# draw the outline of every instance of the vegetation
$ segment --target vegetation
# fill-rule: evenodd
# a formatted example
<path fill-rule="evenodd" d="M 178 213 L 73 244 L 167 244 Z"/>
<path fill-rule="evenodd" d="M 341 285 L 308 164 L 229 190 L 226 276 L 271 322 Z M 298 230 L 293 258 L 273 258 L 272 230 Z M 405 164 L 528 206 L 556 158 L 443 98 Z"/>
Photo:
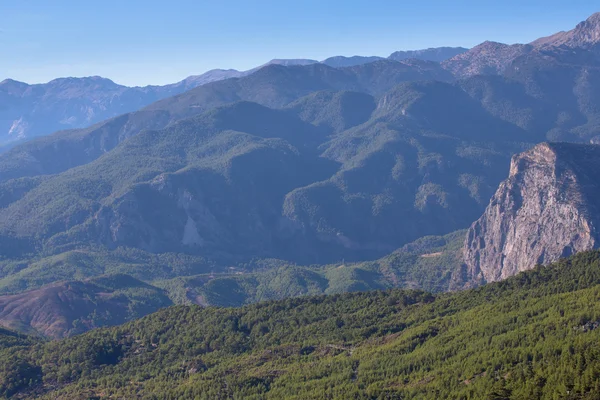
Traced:
<path fill-rule="evenodd" d="M 374 262 L 352 263 L 342 262 L 334 264 L 302 266 L 276 259 L 260 259 L 223 266 L 200 257 L 172 253 L 155 255 L 135 249 L 121 248 L 113 251 L 82 249 L 44 258 L 0 263 L 0 312 L 0 324 L 25 332 L 34 332 L 51 337 L 62 337 L 83 332 L 96 327 L 119 324 L 142 316 L 173 303 L 225 306 L 239 306 L 262 301 L 309 295 L 328 294 L 399 287 L 419 288 L 437 292 L 460 287 L 452 272 L 460 265 L 459 251 L 463 241 L 464 232 L 460 231 L 443 237 L 427 237 L 403 247 L 392 254 Z"/>
<path fill-rule="evenodd" d="M 172 305 L 172 303 L 162 290 L 137 280 L 127 275 L 117 274 L 115 275 L 105 275 L 82 281 L 69 281 L 51 284 L 38 289 L 8 296 L 0 296 L 0 324 L 23 332 L 38 334 L 53 338 L 58 338 L 81 333 L 97 327 L 121 324 L 156 311 L 161 308 Z"/>
<path fill-rule="evenodd" d="M 101 249 L 80 249 L 51 256 L 17 260 L 9 259 L 0 262 L 0 294 L 9 294 L 34 289 L 58 281 L 78 279 L 83 280 L 107 274 L 128 275 L 152 285 L 167 289 L 175 302 L 179 304 L 188 304 L 193 302 L 186 294 L 190 289 L 208 298 L 207 305 L 236 306 L 254 302 L 303 295 L 399 287 L 413 287 L 435 292 L 444 291 L 452 288 L 451 273 L 460 265 L 459 252 L 464 236 L 464 231 L 458 231 L 442 237 L 433 236 L 419 239 L 376 261 L 360 262 L 341 262 L 333 264 L 303 266 L 277 259 L 256 259 L 244 262 L 232 260 L 230 264 L 226 264 L 227 259 L 215 260 L 178 253 L 153 254 L 133 248 L 119 248 L 113 251 Z M 240 294 L 240 298 L 228 297 L 236 292 Z"/>
<path fill-rule="evenodd" d="M 12 346 L 4 349 L 0 389 L 4 395 L 56 399 L 119 397 L 157 399 L 348 399 L 447 399 L 594 399 L 600 396 L 600 357 L 597 346 L 600 335 L 600 251 L 579 254 L 545 268 L 540 267 L 504 281 L 468 291 L 435 296 L 421 291 L 394 290 L 299 298 L 260 303 L 239 308 L 202 308 L 195 306 L 172 307 L 120 327 L 97 330 L 65 340 Z"/>

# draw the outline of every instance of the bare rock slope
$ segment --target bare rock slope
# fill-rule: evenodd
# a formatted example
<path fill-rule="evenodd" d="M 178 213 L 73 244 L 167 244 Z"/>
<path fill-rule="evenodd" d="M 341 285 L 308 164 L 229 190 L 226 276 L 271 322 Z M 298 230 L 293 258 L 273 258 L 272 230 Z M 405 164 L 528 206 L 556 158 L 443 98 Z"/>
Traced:
<path fill-rule="evenodd" d="M 468 231 L 464 249 L 465 261 L 471 279 L 480 282 L 498 281 L 534 267 L 538 264 L 546 264 L 573 253 L 598 247 L 600 242 L 600 146 L 562 143 L 542 143 L 528 151 L 514 156 L 511 162 L 509 177 L 499 187 L 481 218 L 474 223 Z"/>

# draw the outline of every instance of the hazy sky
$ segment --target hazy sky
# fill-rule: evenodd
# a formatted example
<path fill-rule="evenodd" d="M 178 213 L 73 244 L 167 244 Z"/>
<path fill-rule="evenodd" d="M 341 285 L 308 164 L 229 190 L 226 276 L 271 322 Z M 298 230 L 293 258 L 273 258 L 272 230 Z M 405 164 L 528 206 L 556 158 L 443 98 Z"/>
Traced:
<path fill-rule="evenodd" d="M 373 55 L 388 56 L 392 51 L 442 46 L 458 46 L 471 47 L 485 40 L 493 40 L 507 43 L 524 42 L 562 30 L 570 29 L 600 8 L 589 0 L 517 0 L 445 0 L 441 1 L 415 0 L 214 0 L 210 1 L 172 0 L 0 0 L 0 79 L 11 78 L 31 83 L 45 82 L 57 77 L 101 75 L 126 85 L 166 84 L 215 68 L 248 69 L 274 58 L 310 58 L 319 60 L 335 55 Z"/>

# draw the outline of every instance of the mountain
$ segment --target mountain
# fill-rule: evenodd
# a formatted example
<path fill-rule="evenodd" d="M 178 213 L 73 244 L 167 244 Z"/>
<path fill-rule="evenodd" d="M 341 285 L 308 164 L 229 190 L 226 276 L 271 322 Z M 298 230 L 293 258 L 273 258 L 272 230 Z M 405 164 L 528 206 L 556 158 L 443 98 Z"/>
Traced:
<path fill-rule="evenodd" d="M 81 128 L 117 115 L 136 110 L 160 99 L 174 95 L 183 91 L 185 87 L 176 85 L 163 87 L 151 86 L 141 88 L 137 87 L 132 88 L 123 86 L 101 77 L 90 77 L 86 78 L 60 78 L 44 84 L 31 85 L 10 80 L 0 81 L 0 146 L 12 142 L 17 142 L 34 137 L 48 134 L 55 131 L 73 128 Z"/>
<path fill-rule="evenodd" d="M 392 60 L 401 61 L 407 59 L 416 59 L 430 61 L 441 62 L 454 57 L 469 50 L 462 47 L 439 47 L 437 48 L 431 48 L 419 50 L 403 51 L 397 51 L 391 54 L 388 58 Z"/>
<path fill-rule="evenodd" d="M 180 82 L 168 85 L 130 88 L 118 85 L 107 79 L 97 77 L 83 78 L 61 78 L 45 84 L 29 85 L 7 79 L 0 83 L 0 152 L 5 151 L 20 142 L 61 130 L 87 127 L 103 120 L 136 110 L 160 99 L 175 95 L 208 83 L 234 78 L 246 77 L 269 65 L 304 66 L 319 63 L 315 60 L 305 59 L 274 59 L 265 64 L 247 71 L 227 70 L 213 70 L 198 76 L 191 76 Z M 573 63 L 580 54 L 571 58 L 565 48 L 584 49 L 598 56 L 597 45 L 600 35 L 600 18 L 597 13 L 571 31 L 558 33 L 525 45 L 520 44 L 508 45 L 492 42 L 485 42 L 471 49 L 443 47 L 420 50 L 394 52 L 388 59 L 397 61 L 414 60 L 441 62 L 446 71 L 445 75 L 438 71 L 430 79 L 450 80 L 454 78 L 463 78 L 481 74 L 502 74 L 517 60 L 534 53 L 536 57 L 555 57 L 554 52 L 561 51 L 560 59 Z M 381 61 L 380 57 L 351 57 L 335 56 L 321 62 L 326 65 L 337 67 L 353 67 Z M 417 80 L 425 78 L 417 73 L 404 80 Z M 346 87 L 342 89 L 355 90 L 358 87 Z M 428 66 L 429 74 L 433 67 Z M 522 65 L 528 65 L 523 60 Z"/>
<path fill-rule="evenodd" d="M 313 252 L 317 257 L 323 250 L 339 252 L 338 258 L 348 257 L 353 253 L 364 259 L 372 258 L 426 235 L 438 235 L 464 227 L 478 216 L 471 211 L 481 209 L 479 204 L 491 195 L 508 161 L 508 155 L 521 145 L 515 143 L 523 138 L 519 129 L 494 119 L 466 94 L 453 85 L 432 82 L 402 84 L 379 99 L 378 106 L 370 120 L 349 130 L 336 135 L 320 146 L 325 157 L 341 164 L 338 171 L 328 179 L 295 189 L 286 196 L 283 206 L 283 214 L 290 223 L 285 226 L 288 233 L 296 241 L 305 241 L 305 252 Z"/>
<path fill-rule="evenodd" d="M 440 62 L 467 51 L 468 49 L 460 47 L 440 47 L 438 48 L 431 48 L 419 50 L 401 51 L 397 51 L 391 54 L 388 59 L 396 61 L 413 60 Z M 341 56 L 334 56 L 321 61 L 321 63 L 337 68 L 344 67 L 348 67 L 370 63 L 384 59 L 384 57 L 372 56 L 353 56 L 349 57 Z"/>
<path fill-rule="evenodd" d="M 306 59 L 273 59 L 268 62 L 254 69 L 257 70 L 269 65 L 294 66 L 303 66 L 318 63 L 318 60 Z M 253 71 L 252 69 L 248 71 Z"/>
<path fill-rule="evenodd" d="M 172 304 L 161 290 L 136 280 L 126 275 L 111 275 L 84 281 L 72 281 L 56 283 L 34 290 L 11 295 L 0 296 L 0 325 L 24 332 L 35 333 L 54 338 L 62 337 L 78 333 L 101 326 L 122 324 L 126 321 L 140 317 Z"/>
<path fill-rule="evenodd" d="M 301 59 L 295 60 L 275 59 L 263 65 L 247 71 L 227 70 L 216 69 L 197 76 L 191 76 L 179 82 L 163 86 L 129 87 L 116 84 L 108 79 L 95 76 L 83 78 L 59 78 L 44 84 L 31 85 L 8 79 L 0 82 L 0 147 L 11 147 L 20 142 L 57 131 L 76 128 L 84 128 L 106 119 L 137 110 L 163 98 L 169 97 L 211 82 L 250 75 L 266 65 L 307 65 L 318 61 Z"/>
<path fill-rule="evenodd" d="M 501 184 L 482 217 L 470 227 L 465 243 L 465 262 L 473 279 L 489 282 L 505 279 L 521 271 L 533 268 L 539 264 L 546 264 L 575 253 L 598 247 L 600 214 L 597 202 L 600 191 L 600 146 L 590 145 L 543 143 L 526 152 L 512 157 L 509 178 Z"/>
<path fill-rule="evenodd" d="M 383 57 L 373 56 L 353 56 L 349 57 L 343 56 L 333 56 L 320 62 L 324 64 L 336 68 L 344 67 L 348 67 L 365 64 L 372 62 L 378 61 L 384 59 Z"/>
<path fill-rule="evenodd" d="M 600 13 L 595 13 L 586 20 L 578 24 L 574 29 L 567 32 L 560 32 L 550 36 L 538 39 L 531 43 L 533 46 L 542 48 L 564 46 L 572 48 L 582 48 L 597 49 L 597 46 L 600 42 Z"/>
<path fill-rule="evenodd" d="M 270 107 L 283 107 L 308 94 L 323 90 L 349 90 L 365 92 L 371 94 L 380 94 L 407 80 L 448 79 L 448 74 L 441 67 L 427 64 L 423 66 L 385 60 L 346 69 L 335 69 L 322 64 L 286 67 L 278 65 L 270 65 L 246 77 L 210 83 L 176 96 L 155 103 L 137 112 L 125 114 L 84 129 L 61 132 L 26 143 L 0 155 L 0 182 L 14 178 L 57 173 L 92 161 L 113 148 L 122 141 L 146 129 L 161 129 L 180 119 L 200 114 L 215 107 L 243 100 L 255 102 Z"/>
<path fill-rule="evenodd" d="M 600 282 L 600 253 L 589 252 L 478 289 L 436 296 L 424 292 L 397 290 L 310 297 L 261 303 L 241 308 L 172 307 L 122 326 L 98 330 L 60 341 L 44 342 L 32 338 L 20 339 L 20 346 L 15 346 L 14 334 L 0 335 L 0 394 L 8 397 L 48 399 L 113 397 L 118 398 L 254 398 L 277 399 L 355 398 L 422 399 L 459 398 L 505 399 L 510 398 L 543 399 L 558 396 L 577 399 L 596 398 L 600 395 L 595 374 L 600 367 L 596 351 L 600 333 L 598 317 L 600 306 L 596 300 Z"/>
<path fill-rule="evenodd" d="M 444 61 L 442 65 L 455 76 L 459 78 L 467 77 L 477 75 L 495 75 L 502 74 L 504 71 L 516 58 L 533 50 L 533 46 L 519 44 L 509 45 L 491 41 L 487 41 L 468 50 Z"/>
<path fill-rule="evenodd" d="M 559 48 L 550 53 L 531 52 L 516 59 L 504 72 L 503 76 L 476 76 L 461 80 L 458 84 L 485 107 L 492 114 L 524 129 L 538 142 L 546 141 L 588 142 L 596 140 L 600 126 L 599 98 L 600 76 L 596 67 L 599 61 L 593 53 L 587 50 Z"/>
<path fill-rule="evenodd" d="M 137 110 L 163 98 L 172 96 L 208 83 L 234 78 L 239 78 L 250 75 L 264 67 L 271 65 L 291 66 L 316 64 L 318 60 L 302 59 L 274 59 L 264 64 L 246 71 L 240 71 L 232 69 L 215 69 L 199 75 L 190 76 L 179 82 L 162 86 L 128 87 L 116 84 L 108 79 L 97 77 L 75 78 L 60 78 L 44 84 L 29 85 L 25 83 L 8 79 L 0 82 L 0 152 L 5 151 L 16 144 L 57 131 L 78 128 L 84 128 L 106 119 Z M 380 57 L 349 57 L 337 56 L 326 59 L 322 63 L 336 68 L 360 65 L 384 59 Z M 441 48 L 404 52 L 408 57 L 389 57 L 401 61 L 410 57 L 425 60 L 438 60 L 436 54 L 444 54 L 452 48 Z"/>
<path fill-rule="evenodd" d="M 319 91 L 304 97 L 303 97 L 288 105 L 285 108 L 306 122 L 321 127 L 326 127 L 328 132 L 338 133 L 368 121 L 376 107 L 376 103 L 374 98 L 366 93 L 347 91 Z"/>
<path fill-rule="evenodd" d="M 582 51 L 571 54 L 570 49 L 585 50 L 591 52 L 586 55 L 589 61 L 590 56 L 594 58 L 594 65 L 598 64 L 598 43 L 600 43 L 600 13 L 596 13 L 576 26 L 573 30 L 566 32 L 560 32 L 548 37 L 541 38 L 528 44 L 517 44 L 509 45 L 495 42 L 487 41 L 447 60 L 443 61 L 442 65 L 457 78 L 462 78 L 477 75 L 493 75 L 504 74 L 506 70 L 514 64 L 513 70 L 518 70 L 519 66 L 528 68 L 527 61 L 530 57 L 541 59 L 547 58 L 554 59 L 560 58 L 561 62 L 565 62 L 573 64 L 581 62 Z"/>
<path fill-rule="evenodd" d="M 167 86 L 178 89 L 182 87 L 184 89 L 177 92 L 177 94 L 205 84 L 222 80 L 233 78 L 238 78 L 244 76 L 245 72 L 240 71 L 233 69 L 215 69 L 206 72 L 200 75 L 196 75 L 190 76 L 183 80 L 174 84 Z"/>
<path fill-rule="evenodd" d="M 425 235 L 441 235 L 467 227 L 484 212 L 485 206 L 508 170 L 511 155 L 520 152 L 562 130 L 576 140 L 591 140 L 595 121 L 593 89 L 599 81 L 592 72 L 581 81 L 581 65 L 547 64 L 545 71 L 559 71 L 539 78 L 538 65 L 512 78 L 496 76 L 476 76 L 453 84 L 438 82 L 405 82 L 379 95 L 386 85 L 403 79 L 436 63 L 415 60 L 402 63 L 384 61 L 336 70 L 321 64 L 291 67 L 269 66 L 248 77 L 208 84 L 142 110 L 85 130 L 65 132 L 29 142 L 1 156 L 0 227 L 2 250 L 7 257 L 30 260 L 37 251 L 43 258 L 91 246 L 113 249 L 123 246 L 151 253 L 178 252 L 206 257 L 215 265 L 237 265 L 253 257 L 282 259 L 291 264 L 340 264 L 378 259 Z M 380 267 L 373 267 L 374 275 L 360 271 L 348 273 L 370 278 L 350 278 L 365 288 L 381 287 L 380 283 Z M 414 285 L 399 276 L 398 285 L 449 288 L 451 283 L 430 284 L 416 278 Z M 256 99 L 281 109 L 273 109 L 246 101 L 223 106 L 240 98 Z M 22 269 L 29 282 L 40 269 Z M 557 89 L 574 94 L 553 101 Z M 4 279 L 18 279 L 12 266 Z M 152 281 L 155 270 L 145 278 L 137 273 L 134 277 Z M 260 298 L 251 293 L 239 297 L 245 299 Z M 180 276 L 193 276 L 199 273 L 190 270 Z M 294 100 L 303 89 L 309 94 Z M 49 275 L 43 283 L 55 282 Z M 542 89 L 533 92 L 534 82 Z M 317 283 L 319 292 L 327 287 Z M 100 269 L 89 276 L 105 273 Z M 176 273 L 163 278 L 176 279 Z"/>
<path fill-rule="evenodd" d="M 522 130 L 494 117 L 457 86 L 439 82 L 402 84 L 389 92 L 377 102 L 365 94 L 342 93 L 323 97 L 314 95 L 284 110 L 275 110 L 250 102 L 237 102 L 173 124 L 161 130 L 147 130 L 128 139 L 90 163 L 50 176 L 6 181 L 2 186 L 6 206 L 0 210 L 0 234 L 9 254 L 24 254 L 40 247 L 53 253 L 91 244 L 111 247 L 128 246 L 155 253 L 174 252 L 208 255 L 221 253 L 243 257 L 274 257 L 306 263 L 326 263 L 343 259 L 374 259 L 422 236 L 444 234 L 467 226 L 482 212 L 485 200 L 491 196 L 513 152 L 521 150 Z M 351 74 L 318 64 L 297 69 L 304 75 L 306 69 L 336 73 L 324 75 L 331 84 L 358 84 Z M 171 103 L 154 107 L 171 107 L 171 115 L 191 109 L 181 103 L 194 102 L 215 83 L 199 87 Z M 290 69 L 271 65 L 277 74 L 288 75 Z M 331 115 L 309 116 L 320 108 Z M 270 101 L 289 98 L 287 90 Z M 258 95 L 238 82 L 234 82 L 251 95 Z M 331 109 L 320 107 L 326 101 Z M 313 80 L 315 87 L 324 82 Z M 335 135 L 334 130 L 347 129 Z M 367 71 L 378 65 L 370 64 Z"/>
<path fill-rule="evenodd" d="M 495 252 L 471 238 L 465 248 L 470 261 L 461 268 L 461 234 L 447 235 L 469 227 L 483 212 L 488 240 L 502 242 L 509 235 L 495 227 L 511 214 L 485 207 L 509 169 L 511 157 L 545 141 L 598 142 L 600 135 L 600 80 L 598 55 L 588 48 L 523 45 L 510 47 L 489 43 L 444 63 L 417 59 L 381 60 L 338 69 L 310 60 L 277 60 L 253 73 L 208 83 L 86 128 L 62 131 L 16 146 L 0 155 L 0 292 L 18 313 L 6 313 L 6 324 L 58 336 L 81 332 L 70 327 L 75 320 L 88 321 L 96 306 L 113 310 L 113 315 L 126 316 L 132 304 L 145 304 L 145 299 L 106 304 L 90 279 L 113 274 L 127 275 L 178 304 L 235 306 L 292 296 L 405 287 L 437 292 L 464 288 L 499 279 L 534 265 L 540 256 L 515 261 L 505 268 Z M 492 52 L 519 53 L 487 75 L 467 76 L 456 81 L 447 67 L 458 58 L 484 54 L 486 46 Z M 563 250 L 561 235 L 554 237 L 554 211 L 549 207 L 537 217 L 549 225 L 543 241 Z M 542 167 L 534 176 L 512 186 L 517 191 L 528 182 L 547 183 L 560 173 L 560 168 Z M 48 302 L 53 320 L 67 321 L 54 328 L 37 324 Z M 7 92 L 18 93 L 25 87 L 17 82 L 6 82 Z M 546 244 L 531 241 L 529 248 L 539 252 Z M 234 71 L 213 71 L 215 77 L 238 73 Z M 574 166 L 572 170 L 596 168 L 594 164 Z M 64 307 L 49 301 L 63 295 Z M 64 282 L 82 289 L 74 294 Z M 524 248 L 515 257 L 530 257 Z M 536 193 L 555 193 L 541 186 Z M 586 161 L 585 157 L 574 155 L 569 159 Z M 476 265 L 484 256 L 492 261 Z M 78 311 L 74 304 L 89 304 Z M 590 247 L 576 245 L 573 251 Z M 576 232 L 577 226 L 562 233 Z"/>

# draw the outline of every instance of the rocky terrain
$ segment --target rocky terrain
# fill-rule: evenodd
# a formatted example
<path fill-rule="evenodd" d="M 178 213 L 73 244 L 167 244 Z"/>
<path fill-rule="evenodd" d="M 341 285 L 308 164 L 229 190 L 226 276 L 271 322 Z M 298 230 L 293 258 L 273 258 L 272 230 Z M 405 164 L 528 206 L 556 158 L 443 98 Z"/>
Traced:
<path fill-rule="evenodd" d="M 543 143 L 524 153 L 514 156 L 511 162 L 509 178 L 500 185 L 481 218 L 470 227 L 465 243 L 465 261 L 470 275 L 475 281 L 490 282 L 501 280 L 539 265 L 544 265 L 578 252 L 599 247 L 600 206 L 598 202 L 600 195 L 600 146 L 590 145 Z"/>

